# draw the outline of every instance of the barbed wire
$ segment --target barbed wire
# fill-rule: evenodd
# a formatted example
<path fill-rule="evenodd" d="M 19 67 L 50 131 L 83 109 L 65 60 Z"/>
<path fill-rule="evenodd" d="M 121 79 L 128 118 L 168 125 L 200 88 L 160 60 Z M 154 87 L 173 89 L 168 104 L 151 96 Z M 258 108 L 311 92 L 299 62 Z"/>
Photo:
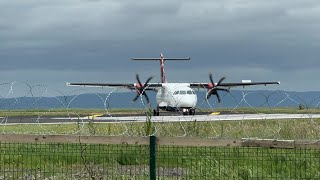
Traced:
<path fill-rule="evenodd" d="M 198 91 L 198 104 L 196 108 L 198 116 L 184 115 L 180 109 L 172 113 L 161 112 L 161 116 L 153 116 L 152 111 L 156 106 L 155 98 L 147 104 L 143 96 L 145 89 L 140 95 L 139 101 L 133 103 L 132 100 L 118 95 L 124 92 L 125 87 L 109 88 L 72 88 L 67 92 L 55 89 L 51 89 L 44 85 L 34 85 L 24 82 L 13 82 L 0 84 L 0 106 L 1 110 L 0 129 L 2 133 L 61 134 L 72 134 L 126 136 L 141 136 L 154 135 L 179 137 L 188 136 L 197 136 L 213 138 L 222 138 L 239 136 L 254 137 L 261 137 L 286 138 L 285 133 L 291 134 L 289 131 L 295 131 L 295 135 L 300 137 L 309 136 L 314 139 L 319 135 L 320 126 L 317 120 L 320 116 L 320 92 L 307 97 L 296 92 L 276 91 L 258 91 L 238 90 L 221 94 L 221 104 L 213 97 L 206 100 L 207 91 Z M 121 104 L 126 104 L 125 108 L 134 109 L 121 112 Z M 266 119 L 273 122 L 272 127 L 268 127 Z M 260 127 L 255 131 L 261 131 L 253 133 L 255 126 Z M 286 108 L 290 110 L 286 116 Z M 310 132 L 303 132 L 308 128 Z M 289 123 L 287 120 L 296 120 Z M 177 104 L 182 99 L 177 99 Z M 129 98 L 133 98 L 136 92 Z M 117 101 L 125 101 L 117 104 Z M 259 125 L 254 123 L 261 122 Z"/>

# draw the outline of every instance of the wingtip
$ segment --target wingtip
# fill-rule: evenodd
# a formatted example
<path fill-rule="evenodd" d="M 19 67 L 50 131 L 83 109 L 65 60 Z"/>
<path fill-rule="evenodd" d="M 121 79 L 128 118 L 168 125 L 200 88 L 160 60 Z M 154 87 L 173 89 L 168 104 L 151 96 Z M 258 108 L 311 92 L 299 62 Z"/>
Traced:
<path fill-rule="evenodd" d="M 278 83 L 279 86 L 281 84 L 279 80 Z"/>
<path fill-rule="evenodd" d="M 68 82 L 66 82 L 66 86 L 70 86 L 70 83 Z"/>

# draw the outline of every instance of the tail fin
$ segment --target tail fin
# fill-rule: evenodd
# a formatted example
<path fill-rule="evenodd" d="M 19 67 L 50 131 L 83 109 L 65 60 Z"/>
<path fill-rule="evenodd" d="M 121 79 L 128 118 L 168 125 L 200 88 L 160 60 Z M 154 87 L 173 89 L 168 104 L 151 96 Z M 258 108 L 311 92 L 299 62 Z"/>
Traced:
<path fill-rule="evenodd" d="M 190 57 L 186 58 L 164 58 L 163 54 L 161 52 L 160 57 L 161 58 L 131 58 L 131 60 L 140 60 L 155 61 L 160 61 L 160 67 L 161 79 L 161 83 L 165 83 L 167 82 L 166 80 L 164 66 L 164 61 L 169 60 L 188 60 L 192 59 Z"/>
<path fill-rule="evenodd" d="M 161 79 L 161 83 L 167 83 L 166 77 L 165 77 L 164 62 L 164 58 L 162 53 L 160 53 L 160 67 Z"/>

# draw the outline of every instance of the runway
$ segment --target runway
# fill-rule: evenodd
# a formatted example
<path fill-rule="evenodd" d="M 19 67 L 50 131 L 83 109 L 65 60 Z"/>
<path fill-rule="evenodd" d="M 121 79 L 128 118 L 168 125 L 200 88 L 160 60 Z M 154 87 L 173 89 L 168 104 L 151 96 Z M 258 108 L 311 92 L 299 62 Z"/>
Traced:
<path fill-rule="evenodd" d="M 301 119 L 320 118 L 320 114 L 315 114 L 311 115 L 305 114 L 231 114 L 227 115 L 206 115 L 184 116 L 154 116 L 149 119 L 153 122 L 178 122 L 197 121 L 201 122 L 206 121 L 230 121 L 251 120 L 257 120 L 278 119 Z M 111 122 L 144 122 L 148 119 L 147 118 L 146 116 L 128 116 L 124 117 L 96 117 L 95 116 L 94 121 L 99 121 L 104 122 L 102 121 Z"/>
<path fill-rule="evenodd" d="M 160 122 L 164 123 L 171 122 L 190 122 L 195 121 L 200 122 L 223 121 L 235 121 L 258 120 L 285 119 L 305 119 L 320 118 L 320 114 L 223 114 L 219 115 L 205 114 L 207 115 L 184 116 L 180 115 L 160 116 L 156 116 L 148 117 L 144 115 L 119 115 L 115 116 L 109 115 L 105 115 L 101 117 L 97 116 L 73 117 L 15 117 L 0 117 L 1 122 L 0 125 L 28 124 L 62 124 L 94 122 L 95 123 L 122 123 L 141 122 L 145 122 L 149 117 L 152 122 Z"/>

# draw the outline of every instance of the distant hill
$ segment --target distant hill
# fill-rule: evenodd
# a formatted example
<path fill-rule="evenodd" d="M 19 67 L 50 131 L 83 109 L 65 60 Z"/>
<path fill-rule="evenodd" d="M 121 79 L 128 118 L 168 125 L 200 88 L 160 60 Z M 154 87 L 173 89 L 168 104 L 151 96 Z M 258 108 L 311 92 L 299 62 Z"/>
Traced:
<path fill-rule="evenodd" d="M 49 97 L 33 97 L 11 98 L 6 99 L 4 98 L 0 99 L 0 109 L 39 109 L 62 108 L 106 108 L 140 108 L 144 107 L 140 99 L 133 103 L 132 100 L 135 96 L 135 92 L 121 92 L 117 93 L 114 93 L 109 96 L 106 94 L 83 94 L 76 96 L 75 95 L 64 97 L 65 96 Z M 216 97 L 212 96 L 208 103 L 205 99 L 206 91 L 197 91 L 198 99 L 197 107 L 201 108 L 218 107 L 271 107 L 298 107 L 300 103 L 305 106 L 318 107 L 320 103 L 320 91 L 308 92 L 298 92 L 276 91 L 251 91 L 231 90 L 231 94 L 225 93 L 220 93 L 222 100 L 221 104 L 216 103 Z M 156 107 L 155 98 L 155 92 L 149 92 L 147 93 L 150 98 L 152 107 Z"/>

